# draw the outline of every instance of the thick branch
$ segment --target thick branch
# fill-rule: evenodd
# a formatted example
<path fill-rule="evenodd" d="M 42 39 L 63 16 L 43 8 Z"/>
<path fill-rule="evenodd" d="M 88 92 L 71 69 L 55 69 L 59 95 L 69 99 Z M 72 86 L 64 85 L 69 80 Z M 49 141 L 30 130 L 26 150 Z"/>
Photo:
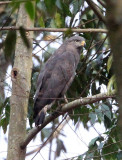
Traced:
<path fill-rule="evenodd" d="M 96 6 L 95 3 L 90 0 L 86 0 L 86 1 L 88 4 L 92 9 L 101 21 L 103 21 L 106 25 L 106 21 L 105 18 L 101 12 Z"/>
<path fill-rule="evenodd" d="M 83 98 L 78 99 L 71 102 L 65 105 L 59 110 L 55 111 L 52 115 L 48 116 L 45 121 L 41 126 L 35 127 L 29 132 L 26 138 L 23 143 L 22 142 L 20 147 L 23 149 L 25 148 L 34 137 L 37 133 L 41 131 L 45 126 L 53 120 L 57 118 L 59 116 L 69 111 L 82 105 L 85 105 L 97 102 L 101 100 L 108 99 L 106 98 L 111 98 L 115 97 L 115 92 L 113 91 L 109 96 L 107 93 L 99 94 L 89 97 Z"/>
<path fill-rule="evenodd" d="M 39 31 L 54 32 L 65 32 L 69 30 L 69 28 L 43 28 L 39 27 L 37 28 L 25 28 L 26 31 Z M 73 32 L 83 33 L 86 32 L 94 32 L 105 33 L 109 32 L 105 29 L 95 29 L 91 28 L 85 29 L 78 29 L 74 28 L 70 30 Z M 9 27 L 0 27 L 0 30 L 17 30 L 21 29 L 18 27 L 13 26 Z"/>

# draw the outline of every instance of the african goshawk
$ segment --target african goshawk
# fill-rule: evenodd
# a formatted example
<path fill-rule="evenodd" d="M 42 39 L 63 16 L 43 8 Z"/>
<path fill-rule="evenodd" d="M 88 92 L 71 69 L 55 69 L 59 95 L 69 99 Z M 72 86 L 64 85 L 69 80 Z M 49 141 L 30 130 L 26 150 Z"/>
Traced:
<path fill-rule="evenodd" d="M 85 43 L 85 41 L 83 37 L 77 36 L 73 36 L 64 42 L 55 52 L 48 60 L 45 64 L 39 75 L 37 83 L 37 89 L 35 94 L 34 103 L 34 115 L 35 125 L 38 126 L 38 125 L 44 123 L 45 113 L 43 110 L 43 108 L 47 105 L 51 104 L 53 102 L 58 98 L 63 97 L 66 92 L 70 86 L 75 76 L 75 72 L 80 59 L 81 50 L 83 47 Z"/>

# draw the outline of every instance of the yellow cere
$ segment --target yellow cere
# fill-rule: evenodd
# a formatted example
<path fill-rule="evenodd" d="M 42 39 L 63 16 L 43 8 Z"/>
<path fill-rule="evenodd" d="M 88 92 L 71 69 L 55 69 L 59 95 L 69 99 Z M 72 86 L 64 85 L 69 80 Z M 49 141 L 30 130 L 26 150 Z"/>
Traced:
<path fill-rule="evenodd" d="M 85 45 L 85 41 L 82 41 L 81 44 L 81 46 L 84 46 Z"/>

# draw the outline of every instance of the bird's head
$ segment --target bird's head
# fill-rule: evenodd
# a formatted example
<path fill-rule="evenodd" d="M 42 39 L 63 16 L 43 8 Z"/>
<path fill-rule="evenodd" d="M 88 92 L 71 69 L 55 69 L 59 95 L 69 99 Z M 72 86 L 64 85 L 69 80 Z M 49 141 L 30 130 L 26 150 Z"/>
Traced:
<path fill-rule="evenodd" d="M 67 44 L 68 43 L 71 45 L 75 46 L 78 50 L 82 49 L 85 45 L 85 39 L 82 37 L 78 36 L 74 36 L 70 38 L 67 40 Z"/>

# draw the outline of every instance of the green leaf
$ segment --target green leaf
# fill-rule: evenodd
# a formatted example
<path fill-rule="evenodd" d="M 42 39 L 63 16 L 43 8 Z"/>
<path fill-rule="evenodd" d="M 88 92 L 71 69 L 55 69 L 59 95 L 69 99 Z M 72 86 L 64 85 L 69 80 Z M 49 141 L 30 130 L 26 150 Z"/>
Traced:
<path fill-rule="evenodd" d="M 88 160 L 86 159 L 90 160 L 93 160 L 94 154 L 94 152 L 90 153 L 87 153 L 85 159 Z"/>
<path fill-rule="evenodd" d="M 63 33 L 65 33 L 65 37 L 70 37 L 72 33 L 73 33 L 71 28 L 68 28 L 66 32 Z"/>
<path fill-rule="evenodd" d="M 55 16 L 55 23 L 58 28 L 60 28 L 62 26 L 62 22 L 61 15 L 58 13 L 56 13 Z"/>
<path fill-rule="evenodd" d="M 10 105 L 8 103 L 5 108 L 5 114 L 7 121 L 8 122 L 9 122 L 10 112 Z"/>
<path fill-rule="evenodd" d="M 7 130 L 8 123 L 6 118 L 2 118 L 4 119 L 1 119 L 0 124 L 0 126 L 2 126 L 4 133 L 5 134 Z"/>
<path fill-rule="evenodd" d="M 4 101 L 0 96 L 0 116 L 2 114 L 4 107 L 5 109 L 8 104 L 10 105 L 10 97 L 7 97 Z"/>
<path fill-rule="evenodd" d="M 84 154 L 79 156 L 78 157 L 76 160 L 83 160 L 84 158 Z"/>
<path fill-rule="evenodd" d="M 101 142 L 102 140 L 103 142 L 104 138 L 99 136 L 94 138 L 90 141 L 89 146 L 90 147 L 95 146 L 97 141 Z"/>
<path fill-rule="evenodd" d="M 98 120 L 103 121 L 104 121 L 104 117 L 100 109 L 95 109 L 95 113 L 97 114 Z"/>
<path fill-rule="evenodd" d="M 96 142 L 99 138 L 99 136 L 94 138 L 90 141 L 89 146 L 89 147 L 94 146 Z"/>
<path fill-rule="evenodd" d="M 64 13 L 66 16 L 70 16 L 71 18 L 72 14 L 69 9 L 69 5 L 65 3 L 64 4 L 61 0 L 62 9 Z"/>
<path fill-rule="evenodd" d="M 6 59 L 11 57 L 12 53 L 14 53 L 16 41 L 16 31 L 12 31 L 14 30 L 10 31 L 9 31 L 6 38 L 5 43 L 5 47 L 4 51 L 5 53 L 5 57 Z"/>
<path fill-rule="evenodd" d="M 55 2 L 56 4 L 56 0 L 44 0 L 45 5 L 48 12 L 49 16 L 54 16 L 54 15 L 56 11 L 56 7 Z"/>
<path fill-rule="evenodd" d="M 113 56 L 111 55 L 108 60 L 107 65 L 107 71 L 109 72 L 110 69 L 112 65 L 113 61 Z"/>
<path fill-rule="evenodd" d="M 111 136 L 112 136 L 111 133 L 108 137 L 107 141 L 106 141 L 102 150 L 101 151 L 102 155 L 104 155 L 103 159 L 108 160 L 112 160 L 110 159 L 117 160 L 117 156 L 118 152 L 117 154 L 118 147 L 118 143 L 113 143 Z M 117 133 L 115 130 L 114 135 L 114 136 L 118 134 Z M 107 154 L 111 152 L 113 154 Z M 121 160 L 120 158 L 119 160 Z"/>
<path fill-rule="evenodd" d="M 117 160 L 122 160 L 122 151 L 120 151 L 117 155 Z"/>
<path fill-rule="evenodd" d="M 94 124 L 96 120 L 96 114 L 94 113 L 90 113 L 89 116 L 91 119 L 91 123 Z"/>
<path fill-rule="evenodd" d="M 41 0 L 36 0 L 36 3 L 39 3 L 40 1 Z"/>
<path fill-rule="evenodd" d="M 60 9 L 62 9 L 61 0 L 56 0 L 56 6 Z"/>
<path fill-rule="evenodd" d="M 45 24 L 42 16 L 41 16 L 38 21 L 39 21 L 40 26 L 44 28 L 45 26 Z"/>
<path fill-rule="evenodd" d="M 107 129 L 112 128 L 112 120 L 109 119 L 111 118 L 108 118 L 105 114 L 104 116 L 104 124 L 106 128 Z"/>
<path fill-rule="evenodd" d="M 16 8 L 17 10 L 22 2 L 17 0 L 12 0 L 12 3 L 9 4 L 12 6 L 12 13 L 16 11 Z"/>
<path fill-rule="evenodd" d="M 46 7 L 44 1 L 40 1 L 42 2 L 36 4 L 37 9 L 40 11 L 41 11 L 41 17 L 44 13 L 45 11 L 46 13 Z"/>
<path fill-rule="evenodd" d="M 111 112 L 109 108 L 106 104 L 101 104 L 101 109 L 104 114 L 111 120 Z"/>
<path fill-rule="evenodd" d="M 0 126 L 2 126 L 4 133 L 6 133 L 8 124 L 9 124 L 10 110 L 10 100 L 9 102 L 10 98 L 8 98 L 10 97 L 6 98 L 3 104 L 1 105 L 3 106 L 0 106 L 2 109 L 3 111 L 3 109 L 6 110 L 2 113 L 2 110 L 1 113 L 2 115 L 1 116 Z"/>
<path fill-rule="evenodd" d="M 114 88 L 116 91 L 117 87 L 116 82 L 116 78 L 114 74 L 110 79 L 108 83 L 107 88 L 108 94 L 110 94 Z"/>
<path fill-rule="evenodd" d="M 27 12 L 28 13 L 31 20 L 34 20 L 35 16 L 35 9 L 33 3 L 31 1 L 27 1 L 26 3 L 25 1 L 25 8 Z"/>
<path fill-rule="evenodd" d="M 57 27 L 56 26 L 55 21 L 54 19 L 51 19 L 50 23 L 50 27 L 53 28 Z"/>
<path fill-rule="evenodd" d="M 71 4 L 73 5 L 73 14 L 76 15 L 80 8 L 83 2 L 82 0 L 76 0 L 78 1 L 74 0 L 73 0 Z"/>
<path fill-rule="evenodd" d="M 25 45 L 29 50 L 30 47 L 30 43 L 26 35 L 26 33 L 25 29 L 21 26 L 19 31 L 22 39 Z"/>
<path fill-rule="evenodd" d="M 50 135 L 52 131 L 50 128 L 44 128 L 42 131 L 45 138 L 50 136 Z"/>

